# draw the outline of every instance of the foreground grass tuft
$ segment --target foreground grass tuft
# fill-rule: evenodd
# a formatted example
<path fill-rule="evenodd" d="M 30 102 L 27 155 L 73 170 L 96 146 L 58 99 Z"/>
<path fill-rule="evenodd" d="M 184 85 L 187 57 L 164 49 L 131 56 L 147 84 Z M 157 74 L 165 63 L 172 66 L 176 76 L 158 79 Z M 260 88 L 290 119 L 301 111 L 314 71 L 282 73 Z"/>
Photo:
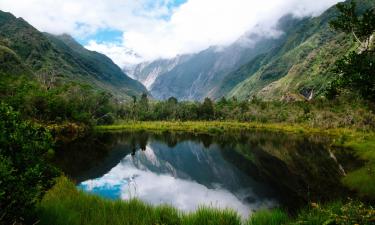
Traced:
<path fill-rule="evenodd" d="M 273 210 L 262 210 L 257 212 L 250 217 L 247 222 L 247 225 L 273 225 L 288 224 L 290 219 L 287 213 L 279 209 L 275 209 Z"/>

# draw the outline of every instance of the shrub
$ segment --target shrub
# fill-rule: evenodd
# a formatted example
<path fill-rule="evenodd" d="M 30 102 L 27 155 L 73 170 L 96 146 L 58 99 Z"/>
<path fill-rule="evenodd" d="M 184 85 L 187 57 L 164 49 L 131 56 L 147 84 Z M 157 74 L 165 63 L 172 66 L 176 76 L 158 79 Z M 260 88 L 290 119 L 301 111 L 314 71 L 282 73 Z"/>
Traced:
<path fill-rule="evenodd" d="M 47 130 L 43 128 L 21 120 L 19 114 L 13 111 L 11 107 L 1 103 L 0 106 L 0 213 L 0 223 L 5 224 L 22 223 L 23 221 L 27 223 L 33 220 L 33 216 L 35 204 L 40 200 L 44 192 L 53 185 L 52 178 L 57 175 L 57 170 L 52 167 L 48 164 L 46 159 L 51 152 L 51 147 L 52 140 L 51 136 Z"/>

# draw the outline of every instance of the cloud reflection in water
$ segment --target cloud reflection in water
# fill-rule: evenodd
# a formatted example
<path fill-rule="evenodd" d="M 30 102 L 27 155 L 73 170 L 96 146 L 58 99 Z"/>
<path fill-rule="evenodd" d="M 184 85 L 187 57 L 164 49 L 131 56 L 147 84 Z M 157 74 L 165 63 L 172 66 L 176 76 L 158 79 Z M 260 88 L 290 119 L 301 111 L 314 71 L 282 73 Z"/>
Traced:
<path fill-rule="evenodd" d="M 180 154 L 188 154 L 201 163 L 205 164 L 205 168 L 213 168 L 212 170 L 217 173 L 216 176 L 224 176 L 217 179 L 216 183 L 208 185 L 199 183 L 189 176 L 190 171 L 182 166 L 179 168 L 175 162 L 168 162 L 169 157 L 176 153 L 166 147 L 161 149 L 161 146 L 157 144 L 153 145 L 149 144 L 144 151 L 137 151 L 134 156 L 128 155 L 116 166 L 103 176 L 95 179 L 84 181 L 78 185 L 81 189 L 106 197 L 113 199 L 121 198 L 126 200 L 135 197 L 152 204 L 170 204 L 184 211 L 191 211 L 196 210 L 198 206 L 207 205 L 222 208 L 230 207 L 236 210 L 245 217 L 253 210 L 261 208 L 269 208 L 277 205 L 276 201 L 271 198 L 258 197 L 254 192 L 251 185 L 252 180 L 249 185 L 235 187 L 235 190 L 226 188 L 226 184 L 222 183 L 226 178 L 224 174 L 216 171 L 223 171 L 233 169 L 222 159 L 217 159 L 213 160 L 211 154 L 220 154 L 211 149 L 195 148 L 188 148 L 189 152 L 181 150 Z M 181 143 L 176 148 L 189 146 L 193 143 Z M 232 177 L 237 175 L 238 171 L 233 172 L 229 171 Z M 176 174 L 186 174 L 182 179 Z M 243 180 L 243 177 L 237 177 L 236 180 Z M 182 158 L 177 158 L 173 161 L 178 161 Z M 168 154 L 168 157 L 163 157 L 163 155 Z M 223 166 L 227 168 L 218 168 Z"/>

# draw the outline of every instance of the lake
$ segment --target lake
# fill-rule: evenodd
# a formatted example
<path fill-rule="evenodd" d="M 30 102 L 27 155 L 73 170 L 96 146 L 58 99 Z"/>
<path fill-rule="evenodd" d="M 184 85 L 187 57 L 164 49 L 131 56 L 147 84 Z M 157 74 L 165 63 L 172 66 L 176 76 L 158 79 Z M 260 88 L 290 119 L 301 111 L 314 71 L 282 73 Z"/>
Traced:
<path fill-rule="evenodd" d="M 350 150 L 330 147 L 328 138 L 319 136 L 305 136 L 270 132 L 253 132 L 237 132 L 212 136 L 183 133 L 116 132 L 95 134 L 69 143 L 60 144 L 57 151 L 56 164 L 77 183 L 77 187 L 88 192 L 112 199 L 125 199 L 138 198 L 151 204 L 168 204 L 184 211 L 192 211 L 203 205 L 221 208 L 231 208 L 239 212 L 242 216 L 247 217 L 251 212 L 264 208 L 282 207 L 292 211 L 308 201 L 322 201 L 349 196 L 350 192 L 341 185 L 340 180 L 348 171 L 361 165 Z"/>

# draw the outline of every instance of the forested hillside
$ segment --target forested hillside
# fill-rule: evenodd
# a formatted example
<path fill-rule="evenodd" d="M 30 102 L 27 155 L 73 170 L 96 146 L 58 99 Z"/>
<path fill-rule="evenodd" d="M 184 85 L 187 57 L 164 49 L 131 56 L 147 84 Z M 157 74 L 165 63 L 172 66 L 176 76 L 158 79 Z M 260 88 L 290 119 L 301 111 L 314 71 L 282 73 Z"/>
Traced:
<path fill-rule="evenodd" d="M 55 84 L 67 81 L 76 81 L 85 83 L 101 90 L 107 91 L 119 98 L 126 99 L 133 95 L 139 95 L 147 90 L 141 84 L 130 78 L 116 65 L 105 55 L 85 49 L 72 38 L 68 35 L 55 36 L 50 34 L 40 32 L 34 28 L 21 18 L 17 18 L 9 13 L 0 12 L 0 43 L 2 51 L 11 52 L 17 59 L 21 63 L 41 81 Z M 7 66 L 9 75 L 14 75 L 16 67 Z"/>

